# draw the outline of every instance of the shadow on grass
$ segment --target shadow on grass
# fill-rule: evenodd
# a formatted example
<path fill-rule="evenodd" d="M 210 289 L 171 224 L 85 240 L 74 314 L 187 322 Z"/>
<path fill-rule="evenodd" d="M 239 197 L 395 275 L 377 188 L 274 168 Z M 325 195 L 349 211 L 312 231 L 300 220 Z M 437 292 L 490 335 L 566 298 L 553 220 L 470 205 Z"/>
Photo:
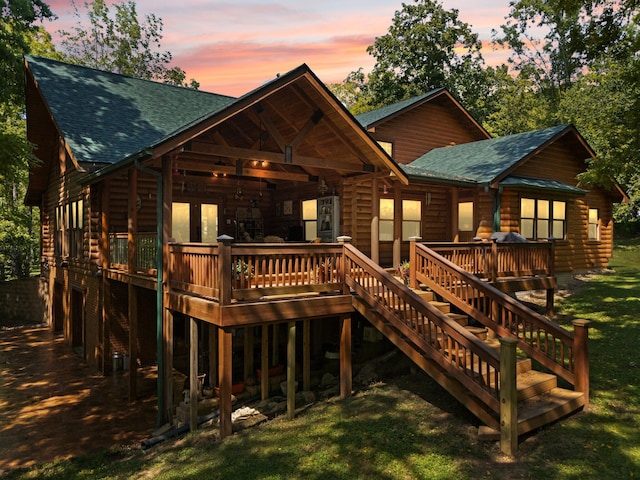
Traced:
<path fill-rule="evenodd" d="M 318 404 L 292 421 L 277 419 L 248 434 L 237 435 L 220 444 L 203 446 L 216 449 L 216 454 L 212 456 L 198 454 L 199 460 L 191 463 L 189 472 L 182 469 L 178 475 L 168 474 L 163 478 L 265 478 L 346 479 L 369 478 L 383 479 L 406 478 L 465 478 L 465 458 L 473 454 L 469 435 L 451 436 L 451 422 L 462 424 L 454 418 L 413 395 L 407 401 L 407 392 L 389 384 L 381 388 L 373 388 L 345 401 Z M 162 470 L 170 471 L 182 464 L 184 458 L 177 456 L 168 464 L 165 458 Z"/>

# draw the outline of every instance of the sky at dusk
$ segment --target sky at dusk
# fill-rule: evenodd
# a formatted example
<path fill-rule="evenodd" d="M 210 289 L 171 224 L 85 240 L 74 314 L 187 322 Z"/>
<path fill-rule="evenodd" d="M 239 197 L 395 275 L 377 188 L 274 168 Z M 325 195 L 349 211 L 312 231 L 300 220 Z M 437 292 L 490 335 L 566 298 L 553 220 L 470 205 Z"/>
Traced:
<path fill-rule="evenodd" d="M 178 66 L 186 71 L 188 79 L 193 78 L 200 82 L 200 89 L 226 95 L 239 96 L 305 62 L 325 84 L 341 82 L 351 72 L 361 67 L 369 73 L 375 61 L 365 50 L 377 37 L 386 34 L 396 10 L 402 9 L 402 0 L 226 0 L 184 0 L 177 2 L 150 0 L 134 0 L 140 22 L 149 12 L 162 19 L 164 27 L 161 50 L 173 53 L 173 66 Z M 483 55 L 488 64 L 502 63 L 506 57 L 505 52 L 493 52 L 490 44 L 492 28 L 498 28 L 508 13 L 509 0 L 443 0 L 444 9 L 459 9 L 459 20 L 469 24 L 484 42 Z M 71 0 L 48 0 L 48 4 L 58 19 L 44 25 L 56 40 L 56 32 L 61 29 L 71 30 L 77 20 L 73 15 Z M 78 5 L 83 6 L 83 0 L 77 0 Z M 108 4 L 121 3 L 108 0 Z"/>

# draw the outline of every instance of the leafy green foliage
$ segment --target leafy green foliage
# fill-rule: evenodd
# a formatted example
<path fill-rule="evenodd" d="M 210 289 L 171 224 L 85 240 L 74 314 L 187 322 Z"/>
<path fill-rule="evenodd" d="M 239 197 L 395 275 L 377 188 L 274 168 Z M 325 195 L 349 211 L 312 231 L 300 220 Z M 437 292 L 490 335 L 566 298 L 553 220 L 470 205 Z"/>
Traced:
<path fill-rule="evenodd" d="M 390 104 L 441 87 L 446 87 L 473 111 L 477 109 L 479 102 L 487 92 L 487 79 L 483 70 L 484 62 L 481 52 L 481 43 L 477 35 L 472 32 L 469 25 L 459 20 L 457 9 L 445 10 L 437 0 L 415 0 L 411 3 L 402 3 L 402 9 L 396 12 L 387 33 L 377 39 L 366 51 L 376 59 L 376 63 L 366 82 L 359 85 L 369 109 Z M 357 80 L 363 78 L 355 71 L 349 78 Z"/>
<path fill-rule="evenodd" d="M 3 80 L 0 84 L 0 103 L 9 102 L 17 104 L 21 103 L 23 87 L 22 78 L 22 55 L 28 51 L 30 36 L 36 32 L 38 28 L 34 23 L 53 17 L 52 13 L 47 5 L 40 0 L 0 0 L 0 76 Z"/>
<path fill-rule="evenodd" d="M 161 19 L 152 14 L 147 14 L 142 22 L 138 19 L 135 2 L 131 0 L 113 5 L 114 10 L 110 9 L 105 0 L 93 0 L 84 3 L 88 24 L 82 23 L 83 16 L 74 1 L 74 14 L 77 19 L 76 26 L 70 31 L 60 31 L 63 50 L 67 61 L 103 70 L 139 78 L 161 81 L 171 84 L 196 88 L 200 85 L 193 78 L 187 85 L 185 72 L 178 67 L 169 67 L 173 57 L 169 51 L 158 51 L 162 37 L 163 24 Z"/>
<path fill-rule="evenodd" d="M 0 76 L 3 80 L 0 84 L 0 280 L 28 275 L 38 247 L 38 231 L 31 210 L 22 204 L 27 178 L 27 165 L 35 160 L 31 153 L 31 147 L 26 139 L 23 91 L 24 93 L 22 57 L 35 47 L 44 52 L 50 45 L 50 38 L 38 22 L 54 17 L 48 6 L 40 0 L 5 0 L 0 3 Z"/>

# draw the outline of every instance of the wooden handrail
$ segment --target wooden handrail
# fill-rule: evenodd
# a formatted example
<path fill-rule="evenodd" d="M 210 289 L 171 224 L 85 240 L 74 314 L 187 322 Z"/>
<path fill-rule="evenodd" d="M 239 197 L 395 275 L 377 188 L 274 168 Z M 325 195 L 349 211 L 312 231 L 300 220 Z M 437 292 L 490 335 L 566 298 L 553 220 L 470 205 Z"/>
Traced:
<path fill-rule="evenodd" d="M 575 386 L 576 361 L 573 335 L 564 329 L 473 275 L 461 269 L 453 263 L 426 246 L 412 241 L 411 265 L 415 272 L 416 281 L 424 283 L 448 301 L 501 336 L 509 336 L 518 340 L 518 347 L 534 359 Z"/>
<path fill-rule="evenodd" d="M 499 375 L 500 359 L 495 351 L 477 340 L 473 335 L 430 304 L 422 301 L 418 295 L 404 286 L 391 275 L 351 245 L 344 245 L 345 271 L 344 280 L 348 287 L 363 299 L 374 310 L 392 324 L 451 376 L 455 378 L 495 412 L 499 412 Z"/>
<path fill-rule="evenodd" d="M 449 243 L 435 242 L 423 243 L 429 248 L 471 274 L 494 281 L 502 277 L 519 277 L 539 275 L 553 276 L 554 270 L 553 241 L 513 243 L 493 242 L 463 242 Z"/>
<path fill-rule="evenodd" d="M 342 253 L 342 246 L 335 244 L 311 244 L 307 243 L 293 244 L 233 244 L 229 242 L 222 242 L 218 244 L 191 243 L 169 244 L 171 278 L 170 283 L 171 288 L 217 299 L 227 299 L 220 304 L 228 304 L 231 300 L 252 299 L 268 296 L 330 291 L 342 289 L 343 283 L 339 275 Z"/>

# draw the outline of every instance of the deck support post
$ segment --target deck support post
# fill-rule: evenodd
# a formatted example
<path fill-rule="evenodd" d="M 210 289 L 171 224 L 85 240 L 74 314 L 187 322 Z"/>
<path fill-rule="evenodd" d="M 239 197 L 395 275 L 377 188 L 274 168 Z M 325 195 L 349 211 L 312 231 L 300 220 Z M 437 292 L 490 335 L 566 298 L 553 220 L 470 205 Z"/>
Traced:
<path fill-rule="evenodd" d="M 272 340 L 272 356 L 271 365 L 275 366 L 279 364 L 279 324 L 274 324 L 272 328 L 273 329 Z"/>
<path fill-rule="evenodd" d="M 102 307 L 101 314 L 102 340 L 102 373 L 106 374 L 111 357 L 110 334 L 110 320 L 109 305 L 111 293 L 110 288 L 110 283 L 106 274 L 110 265 L 110 246 L 109 241 L 110 221 L 109 212 L 110 184 L 108 178 L 102 187 L 101 194 L 101 200 L 102 210 L 100 219 L 101 225 L 101 229 L 100 247 L 102 254 L 101 262 L 102 272 L 102 300 L 100 303 Z M 51 302 L 50 313 L 53 328 L 55 329 L 55 309 L 54 302 Z M 50 278 L 50 287 L 49 298 L 53 300 L 55 293 L 55 281 Z"/>
<path fill-rule="evenodd" d="M 193 432 L 197 429 L 198 403 L 199 392 L 198 385 L 198 329 L 197 320 L 192 317 L 188 317 L 189 325 L 189 352 L 190 366 L 189 370 L 190 400 L 190 431 Z"/>
<path fill-rule="evenodd" d="M 311 321 L 307 319 L 303 321 L 303 390 L 308 392 L 311 388 Z"/>
<path fill-rule="evenodd" d="M 507 337 L 502 337 L 500 340 L 500 445 L 502 453 L 509 455 L 513 455 L 517 452 L 518 438 L 517 390 L 516 387 L 516 347 L 519 340 Z"/>
<path fill-rule="evenodd" d="M 589 320 L 577 319 L 572 322 L 574 327 L 574 343 L 575 365 L 575 390 L 583 392 L 585 401 L 584 408 L 587 408 L 589 404 L 589 387 L 590 389 L 589 374 L 588 330 L 591 322 Z"/>
<path fill-rule="evenodd" d="M 218 328 L 212 324 L 208 324 L 208 340 L 209 362 L 209 386 L 212 388 L 218 385 L 218 340 L 217 336 L 218 332 Z"/>
<path fill-rule="evenodd" d="M 138 314 L 138 290 L 129 280 L 128 287 L 128 308 L 129 330 L 129 343 L 128 348 L 129 360 L 129 400 L 134 401 L 137 395 L 137 358 Z M 138 170 L 134 168 L 129 170 L 128 175 L 128 187 L 129 191 L 128 200 L 128 272 L 130 275 L 135 273 L 137 269 L 137 243 L 136 233 L 138 229 L 137 201 L 138 195 L 137 191 L 138 177 Z"/>
<path fill-rule="evenodd" d="M 352 388 L 352 336 L 351 325 L 352 321 L 350 316 L 341 318 L 340 323 L 340 394 L 341 400 L 351 396 Z"/>
<path fill-rule="evenodd" d="M 287 418 L 290 420 L 295 417 L 295 405 L 296 395 L 295 374 L 296 352 L 296 325 L 295 321 L 290 321 L 288 325 L 287 356 Z"/>
<path fill-rule="evenodd" d="M 418 288 L 416 277 L 417 266 L 416 243 L 422 240 L 422 237 L 418 236 L 413 236 L 409 238 L 410 243 L 409 266 L 410 264 L 409 275 L 409 284 L 410 288 L 414 289 Z"/>
<path fill-rule="evenodd" d="M 134 401 L 137 396 L 137 363 L 138 351 L 137 347 L 138 337 L 138 289 L 130 283 L 128 285 L 128 306 L 129 328 L 128 350 L 129 352 L 129 401 Z"/>
<path fill-rule="evenodd" d="M 223 329 L 219 329 L 218 337 L 219 339 L 219 378 L 220 390 L 219 401 L 220 423 L 220 437 L 224 438 L 232 434 L 232 373 L 232 332 Z"/>
<path fill-rule="evenodd" d="M 269 325 L 266 324 L 262 325 L 261 346 L 261 399 L 264 400 L 268 398 L 270 385 L 269 380 Z"/>
<path fill-rule="evenodd" d="M 243 367 L 244 375 L 243 381 L 246 383 L 250 376 L 252 375 L 254 363 L 254 327 L 246 327 L 244 330 L 244 363 Z"/>
<path fill-rule="evenodd" d="M 163 378 L 161 387 L 163 391 L 164 405 L 165 410 L 161 415 L 171 424 L 173 420 L 173 329 L 173 314 L 169 309 L 164 309 L 162 319 L 162 336 L 161 347 L 163 351 L 163 368 L 159 369 L 158 376 Z"/>

